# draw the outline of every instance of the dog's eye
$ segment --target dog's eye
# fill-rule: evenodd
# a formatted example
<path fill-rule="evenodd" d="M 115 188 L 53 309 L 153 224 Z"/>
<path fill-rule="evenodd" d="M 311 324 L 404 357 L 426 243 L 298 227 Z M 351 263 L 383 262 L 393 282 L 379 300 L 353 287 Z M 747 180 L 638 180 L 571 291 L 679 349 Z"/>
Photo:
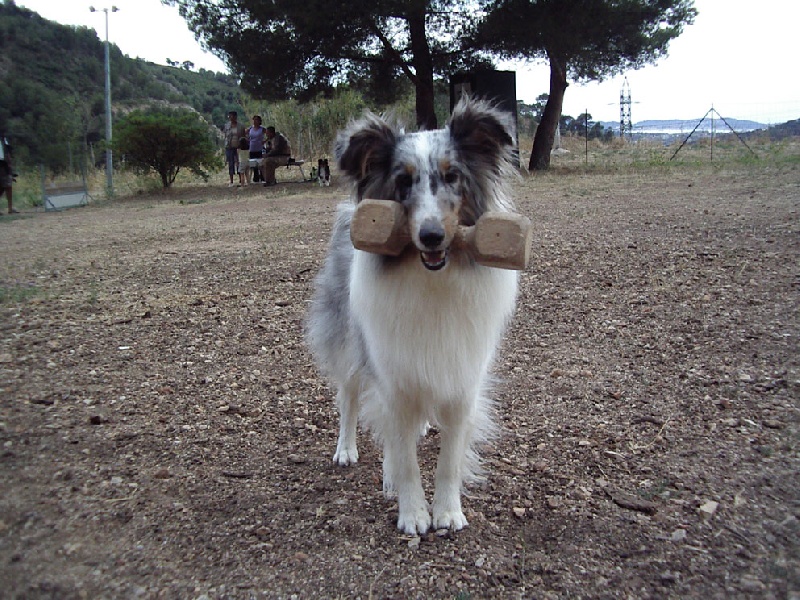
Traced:
<path fill-rule="evenodd" d="M 403 173 L 398 175 L 396 179 L 396 186 L 399 192 L 405 193 L 411 188 L 413 183 L 411 175 L 407 173 Z"/>
<path fill-rule="evenodd" d="M 458 173 L 455 171 L 449 171 L 444 174 L 444 180 L 446 184 L 450 184 L 451 185 L 457 182 L 458 180 Z"/>

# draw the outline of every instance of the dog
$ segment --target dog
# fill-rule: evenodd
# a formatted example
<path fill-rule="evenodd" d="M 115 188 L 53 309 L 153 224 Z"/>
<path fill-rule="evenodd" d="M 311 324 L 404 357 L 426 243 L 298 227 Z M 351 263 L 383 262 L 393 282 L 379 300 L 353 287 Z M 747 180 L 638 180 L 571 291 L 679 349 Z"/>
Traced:
<path fill-rule="evenodd" d="M 359 418 L 383 448 L 383 490 L 388 499 L 396 495 L 399 508 L 397 528 L 408 535 L 423 534 L 431 528 L 460 530 L 468 524 L 461 505 L 462 485 L 480 476 L 476 447 L 493 433 L 492 405 L 487 396 L 490 364 L 516 305 L 517 272 L 478 265 L 463 249 L 451 244 L 458 225 L 473 225 L 485 211 L 512 211 L 508 187 L 514 135 L 512 117 L 483 100 L 465 99 L 459 102 L 444 129 L 405 133 L 388 119 L 368 113 L 339 134 L 335 143 L 337 167 L 352 185 L 352 198 L 338 207 L 327 257 L 317 277 L 305 329 L 309 345 L 321 369 L 334 382 L 341 426 L 333 462 L 345 466 L 358 462 L 356 431 Z M 389 257 L 353 249 L 348 230 L 356 204 L 365 198 L 392 200 L 403 204 L 413 240 L 400 256 Z M 417 455 L 417 442 L 430 423 L 439 429 L 440 445 L 431 513 L 423 490 Z"/>
<path fill-rule="evenodd" d="M 329 163 L 328 159 L 318 159 L 317 179 L 320 187 L 326 186 L 330 186 L 331 178 Z"/>

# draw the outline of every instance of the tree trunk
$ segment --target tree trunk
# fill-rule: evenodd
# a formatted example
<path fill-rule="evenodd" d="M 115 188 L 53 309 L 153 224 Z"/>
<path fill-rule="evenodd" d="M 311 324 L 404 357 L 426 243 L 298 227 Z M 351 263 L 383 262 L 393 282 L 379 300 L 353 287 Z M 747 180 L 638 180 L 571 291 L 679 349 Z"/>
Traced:
<path fill-rule="evenodd" d="M 417 128 L 431 130 L 437 128 L 437 120 L 435 112 L 434 95 L 434 83 L 433 63 L 427 37 L 425 25 L 425 2 L 418 3 L 418 8 L 410 8 L 408 17 L 409 31 L 411 45 L 413 66 L 415 70 L 414 82 L 416 90 L 416 107 Z"/>
<path fill-rule="evenodd" d="M 435 112 L 433 81 L 431 77 L 430 85 L 427 85 L 423 82 L 418 82 L 416 90 L 416 105 L 417 127 L 421 130 L 433 130 L 437 128 L 438 124 Z"/>
<path fill-rule="evenodd" d="M 558 128 L 562 111 L 564 94 L 567 87 L 566 71 L 561 62 L 550 56 L 550 86 L 549 97 L 542 115 L 542 119 L 535 133 L 532 152 L 529 164 L 529 171 L 540 170 L 547 170 L 550 165 L 550 160 L 555 134 Z"/>

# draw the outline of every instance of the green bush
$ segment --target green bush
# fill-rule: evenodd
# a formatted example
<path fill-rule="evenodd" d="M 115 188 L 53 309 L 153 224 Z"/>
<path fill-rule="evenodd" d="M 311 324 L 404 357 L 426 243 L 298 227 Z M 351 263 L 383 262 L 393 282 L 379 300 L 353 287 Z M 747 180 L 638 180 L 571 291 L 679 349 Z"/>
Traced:
<path fill-rule="evenodd" d="M 185 109 L 175 109 L 154 107 L 147 110 L 137 110 L 126 116 L 116 127 L 114 139 L 114 149 L 125 161 L 126 166 L 142 173 L 157 172 L 164 188 L 170 187 L 183 167 L 206 181 L 210 176 L 207 170 L 218 170 L 222 168 L 222 158 L 217 151 L 214 131 L 196 112 Z"/>

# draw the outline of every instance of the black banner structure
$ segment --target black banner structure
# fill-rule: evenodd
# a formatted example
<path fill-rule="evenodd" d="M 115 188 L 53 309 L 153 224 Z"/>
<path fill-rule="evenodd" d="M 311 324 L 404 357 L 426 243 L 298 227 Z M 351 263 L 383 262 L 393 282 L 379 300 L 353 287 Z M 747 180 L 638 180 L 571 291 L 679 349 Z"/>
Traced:
<path fill-rule="evenodd" d="M 494 102 L 500 108 L 512 114 L 516 136 L 514 154 L 515 166 L 519 167 L 519 145 L 516 88 L 516 73 L 512 71 L 498 71 L 488 70 L 471 73 L 460 73 L 452 76 L 450 80 L 450 108 L 451 112 L 460 98 L 464 95 L 476 96 Z"/>

